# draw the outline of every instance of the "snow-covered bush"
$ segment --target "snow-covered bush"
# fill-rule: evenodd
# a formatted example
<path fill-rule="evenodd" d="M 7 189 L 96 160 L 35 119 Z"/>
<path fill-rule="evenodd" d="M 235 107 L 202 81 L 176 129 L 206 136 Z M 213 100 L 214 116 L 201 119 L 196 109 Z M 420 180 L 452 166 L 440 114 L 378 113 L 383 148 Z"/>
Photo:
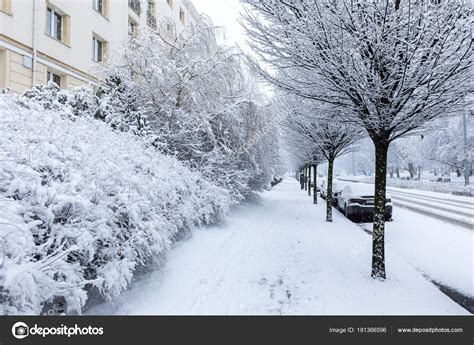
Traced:
<path fill-rule="evenodd" d="M 90 116 L 72 116 L 79 106 L 84 113 L 90 103 L 84 90 L 70 93 L 60 91 L 49 85 L 50 96 L 43 97 L 46 90 L 37 88 L 19 100 L 11 95 L 0 95 L 0 276 L 3 314 L 39 314 L 46 304 L 58 299 L 66 300 L 67 312 L 80 312 L 87 299 L 87 288 L 94 287 L 105 297 L 110 298 L 121 292 L 131 280 L 135 269 L 145 264 L 153 257 L 165 251 L 178 235 L 196 225 L 211 222 L 225 212 L 230 204 L 229 192 L 208 182 L 200 173 L 192 171 L 174 158 L 163 155 L 147 145 L 144 139 L 131 133 L 116 131 L 104 122 L 95 120 Z"/>
<path fill-rule="evenodd" d="M 94 97 L 93 112 L 94 117 L 102 120 L 108 123 L 115 129 L 126 132 L 131 132 L 141 136 L 149 134 L 148 127 L 148 122 L 145 114 L 140 108 L 138 101 L 137 85 L 124 78 L 117 75 L 110 75 L 98 87 Z"/>
<path fill-rule="evenodd" d="M 37 109 L 55 110 L 60 111 L 64 114 L 69 113 L 70 115 L 81 116 L 89 115 L 96 111 L 97 107 L 93 102 L 94 98 L 93 90 L 87 87 L 79 87 L 69 90 L 61 90 L 58 85 L 52 82 L 48 82 L 46 85 L 38 84 L 31 89 L 24 92 L 20 97 L 19 102 L 23 107 Z"/>

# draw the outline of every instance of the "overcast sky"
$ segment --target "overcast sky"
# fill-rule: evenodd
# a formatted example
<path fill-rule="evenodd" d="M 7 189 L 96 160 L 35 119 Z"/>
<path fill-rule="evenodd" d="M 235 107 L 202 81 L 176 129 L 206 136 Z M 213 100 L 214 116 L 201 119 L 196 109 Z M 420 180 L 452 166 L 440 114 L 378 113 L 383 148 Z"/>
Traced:
<path fill-rule="evenodd" d="M 191 0 L 199 13 L 204 13 L 210 16 L 213 21 L 215 26 L 221 26 L 226 28 L 226 39 L 228 45 L 238 45 L 242 48 L 244 52 L 253 55 L 251 50 L 246 44 L 247 37 L 244 30 L 239 23 L 240 18 L 240 14 L 243 10 L 243 6 L 240 0 Z M 272 87 L 261 83 L 261 90 L 265 93 L 270 96 L 273 94 Z"/>
<path fill-rule="evenodd" d="M 204 13 L 210 16 L 216 26 L 222 26 L 227 28 L 226 32 L 227 44 L 232 45 L 237 44 L 243 48 L 244 48 L 246 38 L 244 31 L 238 22 L 240 16 L 239 12 L 241 12 L 243 7 L 239 0 L 193 0 L 192 2 L 199 13 Z"/>

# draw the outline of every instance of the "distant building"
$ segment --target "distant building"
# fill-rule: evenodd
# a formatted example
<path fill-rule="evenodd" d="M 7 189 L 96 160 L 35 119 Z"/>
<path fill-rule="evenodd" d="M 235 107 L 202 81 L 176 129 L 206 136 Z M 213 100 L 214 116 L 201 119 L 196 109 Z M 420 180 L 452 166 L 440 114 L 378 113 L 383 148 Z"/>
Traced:
<path fill-rule="evenodd" d="M 94 67 L 107 59 L 108 52 L 120 47 L 129 33 L 133 33 L 145 26 L 156 27 L 156 17 L 166 17 L 171 18 L 170 31 L 179 33 L 186 25 L 197 21 L 198 14 L 190 0 L 20 0 L 0 0 L 0 89 L 9 88 L 16 93 L 20 93 L 38 83 L 45 83 L 50 80 L 56 82 L 63 89 L 97 82 L 97 77 L 93 75 Z"/>

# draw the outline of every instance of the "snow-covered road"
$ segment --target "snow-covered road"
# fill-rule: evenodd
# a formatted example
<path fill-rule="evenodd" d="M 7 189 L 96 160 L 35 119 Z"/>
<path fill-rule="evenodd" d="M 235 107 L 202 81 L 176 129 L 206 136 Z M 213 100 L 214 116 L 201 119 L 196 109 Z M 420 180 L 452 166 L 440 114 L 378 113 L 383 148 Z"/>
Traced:
<path fill-rule="evenodd" d="M 448 195 L 442 197 L 437 193 L 431 193 L 415 191 L 404 191 L 397 188 L 387 188 L 387 192 L 391 195 L 394 205 L 408 209 L 438 219 L 462 226 L 470 230 L 474 230 L 474 202 L 467 197 L 457 197 Z"/>
<path fill-rule="evenodd" d="M 162 315 L 179 314 L 369 314 L 467 314 L 467 312 L 441 292 L 419 272 L 393 251 L 387 250 L 387 270 L 388 278 L 384 283 L 370 278 L 371 251 L 368 242 L 369 236 L 336 211 L 333 224 L 325 222 L 323 200 L 316 206 L 293 178 L 287 178 L 270 192 L 263 193 L 259 201 L 245 204 L 231 214 L 225 224 L 196 230 L 192 238 L 182 242 L 169 252 L 167 262 L 162 268 L 144 277 L 115 300 L 92 308 L 88 314 L 158 314 Z"/>

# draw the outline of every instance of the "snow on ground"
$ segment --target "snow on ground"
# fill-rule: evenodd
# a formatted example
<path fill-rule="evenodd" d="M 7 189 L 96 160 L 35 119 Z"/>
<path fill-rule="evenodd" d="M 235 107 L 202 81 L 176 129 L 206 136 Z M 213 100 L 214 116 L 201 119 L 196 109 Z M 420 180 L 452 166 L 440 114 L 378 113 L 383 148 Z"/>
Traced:
<path fill-rule="evenodd" d="M 408 262 L 421 271 L 425 272 L 430 278 L 456 289 L 463 293 L 474 297 L 474 278 L 473 257 L 474 239 L 472 230 L 470 230 L 401 208 L 394 207 L 394 222 L 387 223 L 386 238 L 388 250 L 394 250 Z"/>
<path fill-rule="evenodd" d="M 387 269 L 388 279 L 384 282 L 373 280 L 370 276 L 371 251 L 369 246 L 364 250 L 354 250 L 364 245 L 369 237 L 355 225 L 336 212 L 332 224 L 324 222 L 325 203 L 313 205 L 306 192 L 300 191 L 298 182 L 288 177 L 270 192 L 263 193 L 259 202 L 246 204 L 230 216 L 225 224 L 195 231 L 193 238 L 184 242 L 169 252 L 167 264 L 163 268 L 144 277 L 116 300 L 93 308 L 88 314 L 200 314 L 414 314 L 467 314 L 467 312 L 442 293 L 416 270 L 393 251 L 387 251 Z"/>
<path fill-rule="evenodd" d="M 451 176 L 451 182 L 436 182 L 436 179 L 441 176 L 435 176 L 431 174 L 423 174 L 421 180 L 403 180 L 396 178 L 389 178 L 387 175 L 387 186 L 393 187 L 397 187 L 403 190 L 412 189 L 416 190 L 448 194 L 452 194 L 453 192 L 470 194 L 472 197 L 473 193 L 472 185 L 465 186 L 463 177 L 460 178 Z M 336 178 L 367 183 L 374 183 L 374 176 L 365 176 L 361 175 L 357 176 L 347 175 L 338 175 Z"/>
<path fill-rule="evenodd" d="M 428 191 L 420 190 L 413 190 L 402 188 L 394 187 L 387 187 L 387 191 L 396 191 L 401 192 L 415 196 L 422 196 L 434 198 L 439 198 L 447 201 L 462 202 L 470 205 L 474 205 L 474 198 L 466 196 L 454 195 L 444 193 Z"/>

